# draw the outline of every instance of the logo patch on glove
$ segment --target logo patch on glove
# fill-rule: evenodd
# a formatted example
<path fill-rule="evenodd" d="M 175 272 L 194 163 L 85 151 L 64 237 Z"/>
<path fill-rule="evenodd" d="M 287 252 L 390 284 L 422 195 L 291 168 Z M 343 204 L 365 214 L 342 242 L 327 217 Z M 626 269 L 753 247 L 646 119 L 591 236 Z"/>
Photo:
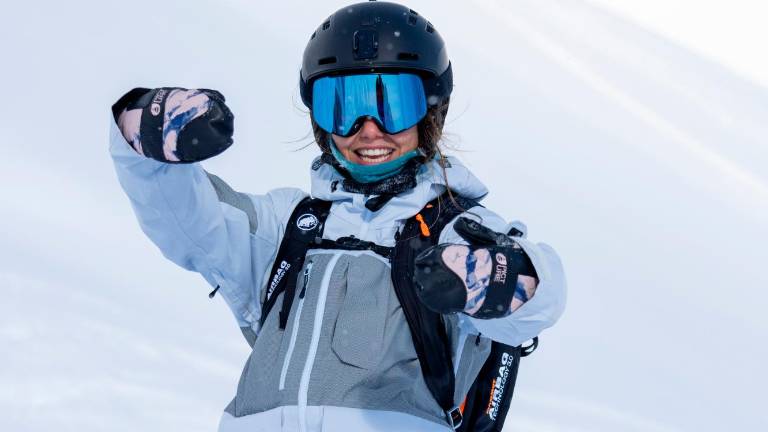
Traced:
<path fill-rule="evenodd" d="M 496 260 L 495 273 L 494 277 L 494 281 L 502 284 L 506 282 L 507 274 L 507 261 L 505 256 L 502 252 L 497 252 L 495 256 Z"/>
<path fill-rule="evenodd" d="M 152 101 L 150 109 L 153 116 L 159 115 L 161 111 L 161 107 L 160 104 L 163 100 L 167 92 L 168 91 L 164 89 L 159 89 Z"/>

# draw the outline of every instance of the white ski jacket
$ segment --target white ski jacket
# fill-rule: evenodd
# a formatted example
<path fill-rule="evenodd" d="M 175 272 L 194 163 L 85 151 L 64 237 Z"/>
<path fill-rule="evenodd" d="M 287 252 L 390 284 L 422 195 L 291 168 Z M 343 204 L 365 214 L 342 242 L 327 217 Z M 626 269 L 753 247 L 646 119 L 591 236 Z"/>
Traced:
<path fill-rule="evenodd" d="M 306 193 L 294 188 L 276 189 L 259 196 L 237 192 L 217 177 L 207 173 L 200 164 L 166 164 L 138 155 L 126 141 L 112 120 L 110 150 L 119 180 L 128 196 L 143 231 L 159 247 L 165 257 L 184 268 L 201 274 L 225 299 L 253 350 L 243 371 L 235 397 L 226 408 L 218 427 L 221 432 L 304 431 L 415 431 L 450 430 L 443 412 L 430 394 L 423 379 L 407 324 L 392 287 L 389 262 L 369 251 L 310 250 L 296 286 L 307 289 L 305 297 L 294 300 L 285 331 L 278 328 L 277 313 L 271 313 L 261 329 L 259 323 L 266 283 L 289 217 Z M 457 406 L 463 399 L 488 354 L 491 339 L 517 346 L 555 323 L 564 310 L 566 291 L 562 265 L 551 247 L 522 238 L 517 240 L 532 260 L 540 280 L 536 293 L 529 301 L 507 318 L 480 320 L 461 314 L 446 315 L 454 348 Z M 333 240 L 350 235 L 385 246 L 394 246 L 394 233 L 411 217 L 447 189 L 441 171 L 434 162 L 419 171 L 416 187 L 393 198 L 376 213 L 366 210 L 364 195 L 346 192 L 340 186 L 342 178 L 330 165 L 314 164 L 311 173 L 311 196 L 333 202 L 322 236 Z M 454 192 L 478 200 L 488 193 L 484 185 L 455 158 L 449 158 L 448 182 Z M 477 207 L 465 214 L 494 230 L 506 232 L 513 226 L 486 208 Z M 440 235 L 440 243 L 466 243 L 448 224 Z"/>

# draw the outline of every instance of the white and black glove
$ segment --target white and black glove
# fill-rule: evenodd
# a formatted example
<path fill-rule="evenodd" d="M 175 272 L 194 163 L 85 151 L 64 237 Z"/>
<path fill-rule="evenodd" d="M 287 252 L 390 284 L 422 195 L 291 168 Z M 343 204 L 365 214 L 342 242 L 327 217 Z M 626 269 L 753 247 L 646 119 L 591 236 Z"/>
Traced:
<path fill-rule="evenodd" d="M 169 163 L 189 163 L 201 161 L 220 154 L 232 144 L 233 126 L 233 115 L 226 105 L 224 96 L 216 90 L 173 88 L 166 87 L 154 89 L 138 88 L 132 90 L 119 99 L 112 107 L 115 118 L 124 137 L 138 153 L 159 161 Z"/>

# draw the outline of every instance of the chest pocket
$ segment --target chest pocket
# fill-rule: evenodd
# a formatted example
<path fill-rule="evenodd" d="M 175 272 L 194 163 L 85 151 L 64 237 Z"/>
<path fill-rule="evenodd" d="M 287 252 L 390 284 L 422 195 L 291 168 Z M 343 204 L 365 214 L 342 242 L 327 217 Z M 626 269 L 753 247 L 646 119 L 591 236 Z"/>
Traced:
<path fill-rule="evenodd" d="M 366 369 L 373 369 L 379 362 L 384 348 L 386 322 L 390 312 L 393 291 L 389 267 L 380 260 L 370 256 L 363 255 L 350 259 L 347 270 L 346 291 L 335 325 L 332 342 L 332 350 L 343 363 Z"/>

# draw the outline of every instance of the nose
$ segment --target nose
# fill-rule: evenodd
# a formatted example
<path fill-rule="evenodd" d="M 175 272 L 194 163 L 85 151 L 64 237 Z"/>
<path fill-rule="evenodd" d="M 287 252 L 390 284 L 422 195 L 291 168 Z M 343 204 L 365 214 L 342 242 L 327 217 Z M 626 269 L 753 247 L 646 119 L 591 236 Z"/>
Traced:
<path fill-rule="evenodd" d="M 368 141 L 376 139 L 383 137 L 383 132 L 379 128 L 375 121 L 374 122 L 369 116 L 363 123 L 360 130 L 360 138 L 364 140 Z"/>

